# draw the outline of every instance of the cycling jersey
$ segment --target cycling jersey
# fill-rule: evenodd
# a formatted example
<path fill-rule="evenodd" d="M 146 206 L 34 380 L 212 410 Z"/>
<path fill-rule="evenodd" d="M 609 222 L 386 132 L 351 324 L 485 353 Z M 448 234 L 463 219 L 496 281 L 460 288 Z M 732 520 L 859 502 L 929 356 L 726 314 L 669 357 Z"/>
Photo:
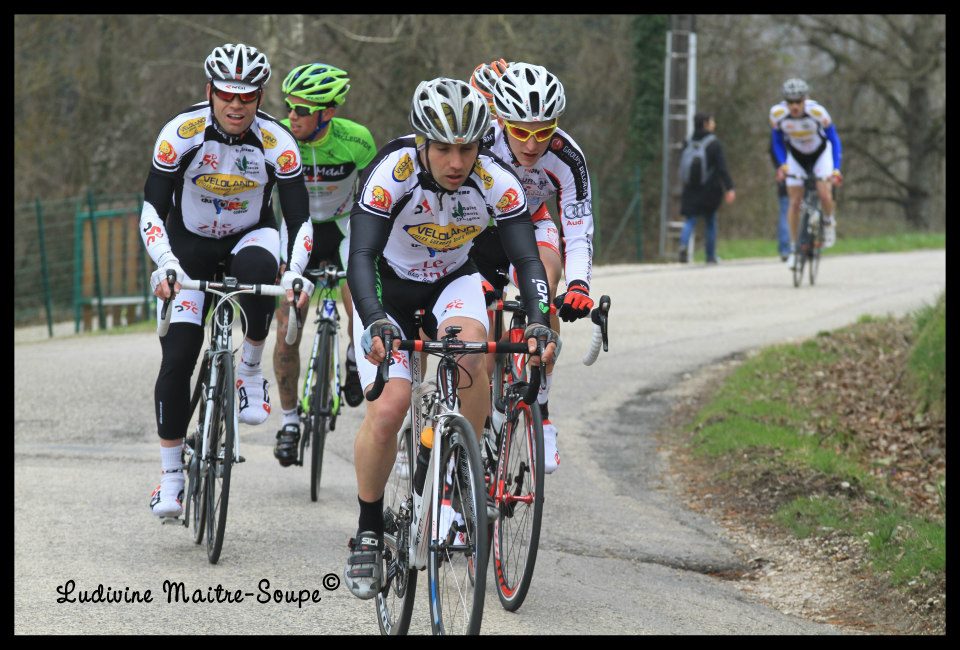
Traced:
<path fill-rule="evenodd" d="M 796 158 L 817 159 L 825 150 L 829 142 L 832 146 L 832 160 L 834 169 L 840 170 L 841 160 L 841 144 L 834 125 L 827 110 L 817 102 L 811 99 L 805 99 L 803 114 L 797 118 L 791 116 L 786 101 L 782 101 L 770 108 L 769 119 L 772 130 L 772 144 L 778 165 L 787 164 L 787 156 L 789 152 Z"/>
<path fill-rule="evenodd" d="M 589 287 L 592 270 L 592 241 L 594 228 L 590 179 L 584 155 L 574 140 L 561 129 L 557 129 L 544 153 L 536 163 L 527 169 L 518 162 L 510 149 L 507 137 L 499 123 L 494 120 L 491 130 L 485 135 L 482 144 L 503 160 L 511 163 L 511 167 L 521 180 L 531 215 L 549 217 L 545 207 L 540 211 L 546 200 L 556 194 L 559 205 L 562 237 L 564 246 L 564 274 L 568 284 L 574 280 L 582 281 Z M 550 224 L 538 224 L 539 228 Z"/>
<path fill-rule="evenodd" d="M 273 185 L 277 186 L 286 224 L 289 230 L 299 234 L 288 245 L 287 258 L 292 260 L 291 269 L 301 274 L 313 243 L 309 221 L 307 195 L 304 185 L 299 150 L 290 132 L 267 113 L 258 110 L 249 129 L 242 137 L 232 136 L 221 131 L 214 121 L 210 103 L 202 102 L 180 113 L 162 128 L 154 149 L 153 164 L 144 189 L 145 200 L 141 217 L 141 233 L 148 251 L 158 266 L 162 266 L 171 250 L 166 232 L 188 232 L 201 237 L 222 239 L 263 227 L 277 229 L 270 196 Z"/>
<path fill-rule="evenodd" d="M 323 137 L 309 142 L 297 141 L 302 158 L 304 178 L 310 198 L 310 218 L 316 223 L 328 221 L 348 216 L 353 202 L 355 185 L 359 172 L 367 166 L 376 154 L 374 140 L 366 127 L 350 120 L 334 117 L 330 122 Z M 290 122 L 289 118 L 280 121 L 289 128 Z"/>
<path fill-rule="evenodd" d="M 548 310 L 548 294 L 545 273 L 538 254 L 522 185 L 510 168 L 499 159 L 482 150 L 471 172 L 460 188 L 452 192 L 444 191 L 421 166 L 414 138 L 410 135 L 396 139 L 384 146 L 361 176 L 361 186 L 351 214 L 350 260 L 348 280 L 361 321 L 367 325 L 386 316 L 379 298 L 379 273 L 387 270 L 398 277 L 417 282 L 436 282 L 467 264 L 472 240 L 486 228 L 492 216 L 500 228 L 506 252 L 518 269 L 521 289 L 532 322 L 547 323 L 541 310 Z"/>

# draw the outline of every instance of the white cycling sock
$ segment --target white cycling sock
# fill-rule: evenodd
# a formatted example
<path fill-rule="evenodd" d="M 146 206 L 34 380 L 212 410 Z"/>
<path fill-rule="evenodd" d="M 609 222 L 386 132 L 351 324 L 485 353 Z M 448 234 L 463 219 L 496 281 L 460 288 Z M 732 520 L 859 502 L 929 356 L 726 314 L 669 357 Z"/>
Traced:
<path fill-rule="evenodd" d="M 161 495 L 169 500 L 176 499 L 178 494 L 184 488 L 185 478 L 182 469 L 182 462 L 181 458 L 182 448 L 180 445 L 175 447 L 161 447 L 161 462 L 162 472 L 160 481 Z"/>
<path fill-rule="evenodd" d="M 542 405 L 548 402 L 550 388 L 552 384 L 552 373 L 548 373 L 541 381 L 537 402 Z"/>
<path fill-rule="evenodd" d="M 238 368 L 238 372 L 248 375 L 253 375 L 261 372 L 260 365 L 264 348 L 263 341 L 259 345 L 255 345 L 250 341 L 245 339 L 243 345 L 241 357 L 241 362 Z"/>
<path fill-rule="evenodd" d="M 168 447 L 161 446 L 161 468 L 165 476 L 169 473 L 172 475 L 177 470 L 182 469 L 182 465 L 181 454 L 182 446 Z"/>
<path fill-rule="evenodd" d="M 299 424 L 299 418 L 296 406 L 292 409 L 288 410 L 282 410 L 282 427 L 288 424 Z"/>

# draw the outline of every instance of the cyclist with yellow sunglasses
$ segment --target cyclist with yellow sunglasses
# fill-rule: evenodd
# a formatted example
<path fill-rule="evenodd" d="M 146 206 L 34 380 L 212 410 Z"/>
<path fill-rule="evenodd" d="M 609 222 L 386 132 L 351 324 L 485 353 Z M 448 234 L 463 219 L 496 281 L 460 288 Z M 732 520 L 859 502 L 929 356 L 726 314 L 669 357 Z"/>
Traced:
<path fill-rule="evenodd" d="M 298 142 L 309 198 L 310 216 L 313 226 L 312 248 L 307 268 L 314 268 L 329 263 L 346 270 L 349 242 L 349 214 L 354 200 L 357 177 L 376 155 L 376 147 L 369 130 L 361 124 L 335 116 L 351 87 L 346 71 L 324 63 L 311 63 L 296 67 L 284 78 L 281 88 L 289 115 L 280 122 L 288 127 Z M 282 411 L 282 422 L 273 453 L 283 467 L 296 463 L 300 431 L 297 403 L 297 390 L 300 368 L 299 346 L 302 334 L 301 329 L 293 346 L 285 343 L 288 309 L 277 309 L 277 340 L 274 350 L 274 365 Z M 350 341 L 346 356 L 345 400 L 351 406 L 357 406 L 364 401 L 352 341 L 352 303 L 347 283 L 341 284 L 342 304 L 347 312 Z M 281 227 L 281 240 L 284 251 L 287 232 Z"/>
<path fill-rule="evenodd" d="M 593 226 L 590 178 L 584 154 L 571 136 L 558 127 L 558 119 L 564 112 L 566 101 L 563 87 L 558 78 L 542 66 L 516 62 L 503 69 L 490 88 L 497 121 L 481 143 L 503 160 L 509 162 L 521 180 L 535 227 L 540 256 L 547 273 L 551 300 L 555 299 L 562 271 L 566 280 L 566 291 L 558 297 L 559 308 L 556 316 L 551 316 L 551 328 L 559 332 L 559 319 L 570 322 L 589 315 L 594 303 L 589 295 L 593 250 Z M 549 418 L 548 403 L 554 368 L 549 364 L 538 398 L 544 419 L 545 472 L 551 473 L 558 467 L 557 430 Z M 559 230 L 548 210 L 547 201 L 555 196 L 557 201 L 561 226 Z M 482 255 L 485 251 L 477 250 L 476 255 Z"/>

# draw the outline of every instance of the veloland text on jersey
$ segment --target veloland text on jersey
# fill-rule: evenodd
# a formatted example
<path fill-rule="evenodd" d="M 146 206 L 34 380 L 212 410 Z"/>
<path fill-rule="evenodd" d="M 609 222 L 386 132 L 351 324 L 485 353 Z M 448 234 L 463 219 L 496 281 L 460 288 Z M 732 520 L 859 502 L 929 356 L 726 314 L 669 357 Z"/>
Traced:
<path fill-rule="evenodd" d="M 327 573 L 321 578 L 322 588 L 271 588 L 271 582 L 265 578 L 258 582 L 256 592 L 239 589 L 229 589 L 221 584 L 191 589 L 182 581 L 164 580 L 161 590 L 163 597 L 156 598 L 152 589 L 133 589 L 129 586 L 117 587 L 100 584 L 90 590 L 78 589 L 76 582 L 72 579 L 57 587 L 57 603 L 112 603 L 151 603 L 156 602 L 197 604 L 216 603 L 241 603 L 249 600 L 261 604 L 296 604 L 299 609 L 306 603 L 321 603 L 323 591 L 334 591 L 340 586 L 340 577 L 334 573 Z"/>

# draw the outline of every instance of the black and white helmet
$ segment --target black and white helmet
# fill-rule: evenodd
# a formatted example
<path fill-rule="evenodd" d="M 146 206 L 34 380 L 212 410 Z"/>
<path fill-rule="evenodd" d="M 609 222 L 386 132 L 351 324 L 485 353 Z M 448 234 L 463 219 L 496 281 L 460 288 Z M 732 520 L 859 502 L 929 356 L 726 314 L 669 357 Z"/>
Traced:
<path fill-rule="evenodd" d="M 805 98 L 809 92 L 808 84 L 802 79 L 798 78 L 792 78 L 785 81 L 782 87 L 782 92 L 784 99 L 794 101 Z"/>
<path fill-rule="evenodd" d="M 465 82 L 448 78 L 437 78 L 419 84 L 413 96 L 410 118 L 411 124 L 416 133 L 430 140 L 451 144 L 463 144 L 480 140 L 489 127 L 490 111 L 486 101 L 480 92 Z"/>
<path fill-rule="evenodd" d="M 205 61 L 204 67 L 208 78 L 217 88 L 237 93 L 245 93 L 260 89 L 271 77 L 271 68 L 266 55 L 250 45 L 227 43 L 214 49 Z"/>
<path fill-rule="evenodd" d="M 565 110 L 565 95 L 562 85 L 555 75 L 542 66 L 525 63 L 511 63 L 493 86 L 493 100 L 495 109 L 498 116 L 507 120 L 536 122 L 549 121 L 559 117 Z"/>

